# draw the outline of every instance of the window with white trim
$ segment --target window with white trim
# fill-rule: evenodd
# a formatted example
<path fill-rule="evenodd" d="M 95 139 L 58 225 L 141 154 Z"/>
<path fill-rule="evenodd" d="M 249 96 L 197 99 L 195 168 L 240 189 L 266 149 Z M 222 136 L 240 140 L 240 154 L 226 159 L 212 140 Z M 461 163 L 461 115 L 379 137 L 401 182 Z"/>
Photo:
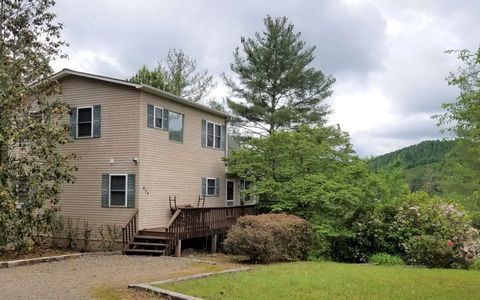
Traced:
<path fill-rule="evenodd" d="M 206 145 L 207 147 L 216 148 L 221 148 L 221 142 L 222 138 L 221 133 L 221 125 L 206 121 L 206 126 Z"/>
<path fill-rule="evenodd" d="M 154 127 L 162 129 L 163 127 L 163 108 L 162 108 L 155 106 L 154 109 Z"/>
<path fill-rule="evenodd" d="M 246 180 L 240 180 L 240 199 L 241 203 L 250 202 L 255 200 L 253 195 L 248 194 L 248 190 L 252 187 L 253 184 L 252 181 Z"/>
<path fill-rule="evenodd" d="M 89 107 L 78 107 L 77 110 L 77 137 L 93 137 L 93 107 L 91 106 Z"/>
<path fill-rule="evenodd" d="M 109 206 L 116 206 L 127 207 L 127 174 L 111 174 L 109 182 Z"/>
<path fill-rule="evenodd" d="M 217 188 L 216 179 L 214 178 L 207 178 L 206 183 L 206 191 L 205 195 L 208 196 L 215 196 L 216 194 L 216 186 Z"/>

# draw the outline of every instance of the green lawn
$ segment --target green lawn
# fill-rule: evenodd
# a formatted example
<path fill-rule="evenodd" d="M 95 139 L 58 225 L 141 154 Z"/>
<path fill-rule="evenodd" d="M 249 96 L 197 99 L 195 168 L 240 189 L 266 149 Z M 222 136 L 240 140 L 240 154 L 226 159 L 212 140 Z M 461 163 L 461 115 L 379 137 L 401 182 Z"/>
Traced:
<path fill-rule="evenodd" d="M 385 267 L 369 265 L 349 264 L 343 264 L 328 262 L 298 262 L 261 266 L 249 272 L 221 275 L 174 284 L 163 285 L 160 287 L 207 299 L 480 299 L 480 272 L 476 271 L 433 269 L 402 267 Z"/>

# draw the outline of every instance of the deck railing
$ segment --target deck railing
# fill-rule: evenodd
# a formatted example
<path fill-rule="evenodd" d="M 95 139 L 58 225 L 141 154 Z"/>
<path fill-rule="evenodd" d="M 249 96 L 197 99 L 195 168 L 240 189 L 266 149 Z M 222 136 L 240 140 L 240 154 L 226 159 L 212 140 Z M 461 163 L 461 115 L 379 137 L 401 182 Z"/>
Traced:
<path fill-rule="evenodd" d="M 209 236 L 214 234 L 225 233 L 230 227 L 234 225 L 240 216 L 256 214 L 256 209 L 254 205 L 245 205 L 247 206 L 225 207 L 208 207 L 194 208 L 196 207 L 179 208 L 172 217 L 166 227 L 166 232 L 171 233 L 172 243 L 173 241 L 172 250 L 178 240 Z"/>
<path fill-rule="evenodd" d="M 137 232 L 138 209 L 135 209 L 135 210 L 132 214 L 129 219 L 123 227 L 122 230 L 122 236 L 123 246 L 122 250 L 124 250 L 128 244 Z"/>

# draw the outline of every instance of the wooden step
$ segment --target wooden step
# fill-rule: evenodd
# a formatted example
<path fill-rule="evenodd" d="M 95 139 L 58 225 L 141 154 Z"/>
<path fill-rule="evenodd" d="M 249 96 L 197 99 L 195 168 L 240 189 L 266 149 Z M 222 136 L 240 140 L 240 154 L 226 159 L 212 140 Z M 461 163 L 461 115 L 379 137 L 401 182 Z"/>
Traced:
<path fill-rule="evenodd" d="M 135 239 L 153 240 L 165 240 L 165 237 L 159 236 L 155 236 L 139 235 L 135 235 L 134 238 Z"/>
<path fill-rule="evenodd" d="M 134 242 L 130 243 L 130 245 L 143 246 L 161 246 L 165 247 L 167 245 L 164 243 L 156 243 L 140 242 Z"/>
<path fill-rule="evenodd" d="M 126 249 L 124 252 L 127 254 L 136 254 L 134 253 L 143 254 L 159 254 L 163 255 L 165 254 L 165 250 L 158 250 L 140 249 Z"/>
<path fill-rule="evenodd" d="M 137 236 L 156 236 L 165 237 L 169 237 L 173 236 L 173 233 L 169 232 L 152 231 L 148 230 L 142 230 L 138 232 Z"/>

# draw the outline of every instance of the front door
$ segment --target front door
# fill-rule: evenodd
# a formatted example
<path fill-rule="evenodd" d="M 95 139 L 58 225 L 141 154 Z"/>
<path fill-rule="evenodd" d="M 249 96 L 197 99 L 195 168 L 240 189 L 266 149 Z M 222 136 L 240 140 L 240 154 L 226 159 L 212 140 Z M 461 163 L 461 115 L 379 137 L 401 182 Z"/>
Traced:
<path fill-rule="evenodd" d="M 235 181 L 233 180 L 227 180 L 226 193 L 226 206 L 234 206 L 235 204 Z"/>

